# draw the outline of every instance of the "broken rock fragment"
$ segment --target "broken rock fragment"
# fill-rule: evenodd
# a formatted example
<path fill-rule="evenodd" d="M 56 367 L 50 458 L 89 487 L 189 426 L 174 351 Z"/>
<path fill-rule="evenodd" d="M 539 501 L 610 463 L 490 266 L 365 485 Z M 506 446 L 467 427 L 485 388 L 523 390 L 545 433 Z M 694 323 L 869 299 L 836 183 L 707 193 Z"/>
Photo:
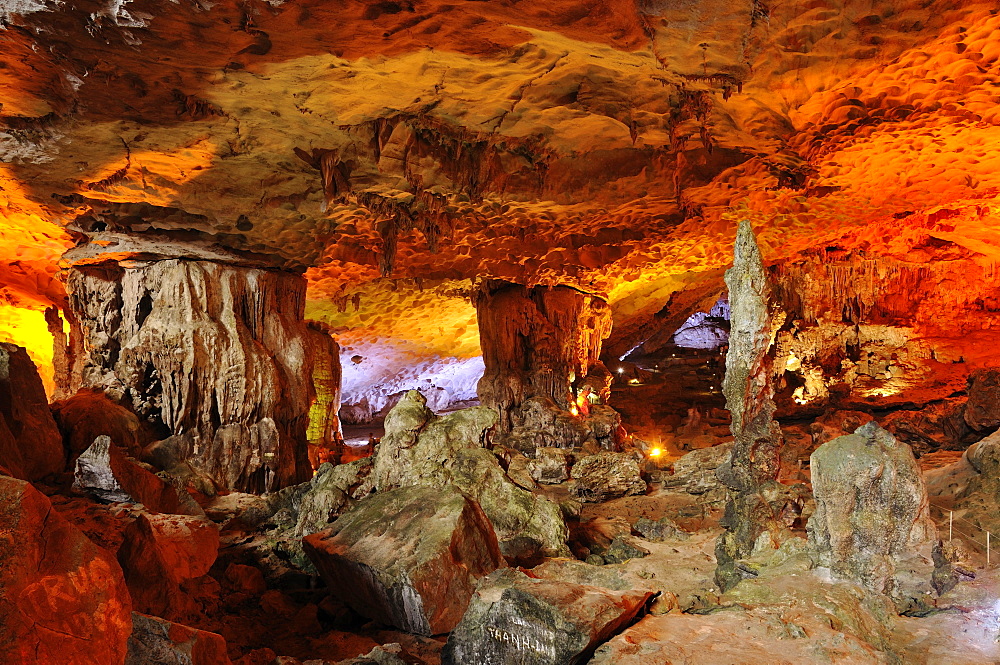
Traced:
<path fill-rule="evenodd" d="M 205 518 L 175 515 L 142 515 L 125 530 L 123 542 L 118 551 L 118 559 L 125 573 L 126 580 L 137 610 L 174 620 L 185 620 L 198 614 L 197 603 L 190 592 L 198 586 L 198 580 L 207 574 L 217 557 L 219 544 L 218 528 Z"/>
<path fill-rule="evenodd" d="M 603 501 L 630 495 L 646 493 L 647 484 L 641 477 L 638 463 L 633 455 L 625 453 L 614 453 L 606 452 L 585 457 L 576 463 L 572 470 L 572 477 L 575 483 L 574 490 L 578 497 L 584 500 L 595 501 Z"/>
<path fill-rule="evenodd" d="M 481 581 L 461 622 L 452 633 L 442 653 L 442 665 L 504 665 L 515 663 L 526 665 L 573 665 L 585 662 L 595 648 L 628 625 L 644 608 L 655 592 L 647 590 L 617 591 L 553 579 L 536 579 L 514 568 L 495 572 Z"/>
<path fill-rule="evenodd" d="M 225 638 L 220 635 L 172 622 L 163 619 L 134 612 L 132 616 L 133 629 L 128 641 L 128 651 L 125 665 L 230 665 Z"/>
<path fill-rule="evenodd" d="M 205 511 L 184 491 L 179 491 L 156 475 L 140 466 L 113 443 L 109 436 L 103 435 L 97 437 L 91 446 L 77 457 L 74 475 L 74 486 L 87 492 L 99 499 L 110 502 L 140 502 L 151 512 L 203 516 Z"/>
<path fill-rule="evenodd" d="M 430 635 L 449 632 L 460 620 L 479 578 L 506 565 L 489 521 L 478 504 L 453 489 L 437 489 L 426 487 L 405 487 L 377 494 L 362 501 L 352 510 L 338 518 L 329 529 L 304 538 L 304 549 L 334 594 L 358 613 L 376 620 L 417 634 Z"/>

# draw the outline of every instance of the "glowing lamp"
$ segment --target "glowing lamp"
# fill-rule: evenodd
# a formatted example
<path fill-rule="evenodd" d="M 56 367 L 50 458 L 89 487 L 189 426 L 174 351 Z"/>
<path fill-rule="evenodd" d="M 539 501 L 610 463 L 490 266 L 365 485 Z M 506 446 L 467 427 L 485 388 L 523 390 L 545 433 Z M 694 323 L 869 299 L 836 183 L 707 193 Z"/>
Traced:
<path fill-rule="evenodd" d="M 579 416 L 579 411 L 576 405 L 571 405 L 569 410 L 572 416 Z"/>
<path fill-rule="evenodd" d="M 623 367 L 620 367 L 616 369 L 619 374 L 623 374 L 624 373 L 624 369 Z"/>
<path fill-rule="evenodd" d="M 657 447 L 652 449 L 648 453 L 649 457 L 656 458 L 662 455 L 663 451 L 661 448 Z"/>

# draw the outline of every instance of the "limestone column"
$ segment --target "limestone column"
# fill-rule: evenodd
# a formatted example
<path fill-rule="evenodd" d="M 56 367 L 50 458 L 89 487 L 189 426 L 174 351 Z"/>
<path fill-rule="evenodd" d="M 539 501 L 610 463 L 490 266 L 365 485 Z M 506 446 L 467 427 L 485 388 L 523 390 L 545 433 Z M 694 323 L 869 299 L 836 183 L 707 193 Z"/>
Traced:
<path fill-rule="evenodd" d="M 220 487 L 247 492 L 270 491 L 305 480 L 312 474 L 307 455 L 308 413 L 316 396 L 313 367 L 318 363 L 339 369 L 335 343 L 327 334 L 307 326 L 304 317 L 306 283 L 302 275 L 197 251 L 187 256 L 101 254 L 91 246 L 66 254 L 71 265 L 65 275 L 72 324 L 76 327 L 72 372 L 75 386 L 100 388 L 135 410 L 165 437 L 174 436 L 181 456 L 212 477 Z"/>
<path fill-rule="evenodd" d="M 510 430 L 513 412 L 527 399 L 538 396 L 549 398 L 562 409 L 569 409 L 574 389 L 582 385 L 590 372 L 596 368 L 603 370 L 599 357 L 603 340 L 610 335 L 612 322 L 610 308 L 603 299 L 566 286 L 544 287 L 528 287 L 492 279 L 483 284 L 475 302 L 485 369 L 478 386 L 478 393 L 482 404 L 499 410 L 501 429 Z"/>
<path fill-rule="evenodd" d="M 734 439 L 731 459 L 717 470 L 718 477 L 731 491 L 723 523 L 727 531 L 721 536 L 716 549 L 718 561 L 717 581 L 725 588 L 739 580 L 738 559 L 750 555 L 758 538 L 773 527 L 774 515 L 771 507 L 760 490 L 777 479 L 780 466 L 780 449 L 783 442 L 781 431 L 774 417 L 773 378 L 769 352 L 782 319 L 775 308 L 760 251 L 748 221 L 741 221 L 735 242 L 733 265 L 725 274 L 731 310 L 731 331 L 723 389 L 732 418 L 731 429 Z"/>

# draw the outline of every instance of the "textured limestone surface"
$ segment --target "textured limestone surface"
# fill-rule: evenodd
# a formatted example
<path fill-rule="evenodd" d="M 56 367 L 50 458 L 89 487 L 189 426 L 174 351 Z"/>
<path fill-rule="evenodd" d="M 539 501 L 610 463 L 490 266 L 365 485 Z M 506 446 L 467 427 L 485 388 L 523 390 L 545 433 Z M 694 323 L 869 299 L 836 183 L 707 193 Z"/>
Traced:
<path fill-rule="evenodd" d="M 5 662 L 50 665 L 73 662 L 82 665 L 121 665 L 126 659 L 126 642 L 132 629 L 132 602 L 120 567 L 112 554 L 92 543 L 87 537 L 55 511 L 47 498 L 26 482 L 0 474 L 0 627 L 0 652 Z"/>
<path fill-rule="evenodd" d="M 152 515 L 142 514 L 125 530 L 123 541 L 117 553 L 136 610 L 170 620 L 184 621 L 199 617 L 200 609 L 190 592 L 194 590 L 199 580 L 207 574 L 217 558 L 219 546 L 219 531 L 217 526 L 203 517 L 172 515 Z"/>
<path fill-rule="evenodd" d="M 287 272 L 205 261 L 173 258 L 142 262 L 74 265 L 66 278 L 78 337 L 72 377 L 74 385 L 104 390 L 131 405 L 135 412 L 164 434 L 178 437 L 179 457 L 202 469 L 222 488 L 262 492 L 306 480 L 310 471 L 305 443 L 310 405 L 317 392 L 312 380 L 317 358 L 337 359 L 335 343 L 326 334 L 308 327 L 303 318 L 305 280 Z"/>
<path fill-rule="evenodd" d="M 549 556 L 565 555 L 567 533 L 560 507 L 551 500 L 518 487 L 505 473 L 494 453 L 484 447 L 497 421 L 497 412 L 485 407 L 474 407 L 438 417 L 426 407 L 424 398 L 419 392 L 411 391 L 389 412 L 385 422 L 385 434 L 377 448 L 373 469 L 369 479 L 371 486 L 380 491 L 398 487 L 418 485 L 440 488 L 454 486 L 477 501 L 491 521 L 505 555 L 512 558 L 530 558 L 540 553 Z"/>
<path fill-rule="evenodd" d="M 532 665 L 576 664 L 585 662 L 595 646 L 620 630 L 642 611 L 653 592 L 640 590 L 617 591 L 554 579 L 538 579 L 513 568 L 495 573 L 481 580 L 462 621 L 450 636 L 442 655 L 442 665 L 456 665 L 473 662 L 494 665 L 517 662 Z"/>
<path fill-rule="evenodd" d="M 305 550 L 333 592 L 344 602 L 362 615 L 416 634 L 433 635 L 450 632 L 460 620 L 478 579 L 506 565 L 490 523 L 480 506 L 454 489 L 444 490 L 425 487 L 405 487 L 379 493 L 364 500 L 339 518 L 326 530 L 305 537 Z"/>
<path fill-rule="evenodd" d="M 937 539 L 937 530 L 930 517 L 927 491 L 918 465 L 907 445 L 899 442 L 875 423 L 868 423 L 851 435 L 843 436 L 821 445 L 811 456 L 812 483 L 816 501 L 816 511 L 809 521 L 808 527 L 811 545 L 817 549 L 821 563 L 840 575 L 850 578 L 879 593 L 898 594 L 900 584 L 896 577 L 897 567 L 902 571 L 909 559 L 922 559 L 926 585 L 930 580 L 932 548 Z"/>

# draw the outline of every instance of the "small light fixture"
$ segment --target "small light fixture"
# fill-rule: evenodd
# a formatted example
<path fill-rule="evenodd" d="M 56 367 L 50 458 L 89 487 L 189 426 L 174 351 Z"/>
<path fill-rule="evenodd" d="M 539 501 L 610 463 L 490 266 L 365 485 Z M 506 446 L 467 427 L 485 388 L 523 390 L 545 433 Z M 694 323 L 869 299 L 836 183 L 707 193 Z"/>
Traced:
<path fill-rule="evenodd" d="M 617 370 L 617 371 L 619 374 L 623 374 L 624 373 L 624 369 L 623 367 L 619 367 Z"/>
<path fill-rule="evenodd" d="M 650 458 L 656 458 L 662 455 L 663 451 L 661 448 L 657 447 L 650 450 L 648 454 Z"/>

